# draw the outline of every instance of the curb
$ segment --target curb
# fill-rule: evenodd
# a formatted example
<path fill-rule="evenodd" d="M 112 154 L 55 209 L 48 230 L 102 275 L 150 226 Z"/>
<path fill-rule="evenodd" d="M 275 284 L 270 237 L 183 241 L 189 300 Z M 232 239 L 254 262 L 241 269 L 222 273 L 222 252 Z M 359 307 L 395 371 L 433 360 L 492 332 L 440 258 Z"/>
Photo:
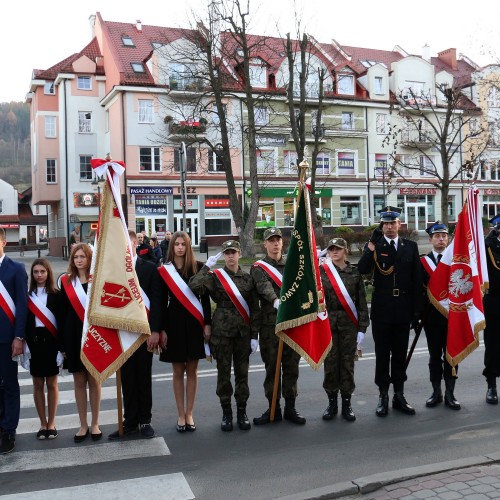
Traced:
<path fill-rule="evenodd" d="M 337 483 L 327 486 L 306 491 L 287 496 L 280 497 L 280 500 L 325 500 L 366 494 L 377 490 L 388 485 L 428 475 L 432 475 L 448 471 L 482 465 L 490 465 L 500 462 L 500 452 L 482 456 L 471 457 L 426 465 L 380 473 L 351 480 Z"/>

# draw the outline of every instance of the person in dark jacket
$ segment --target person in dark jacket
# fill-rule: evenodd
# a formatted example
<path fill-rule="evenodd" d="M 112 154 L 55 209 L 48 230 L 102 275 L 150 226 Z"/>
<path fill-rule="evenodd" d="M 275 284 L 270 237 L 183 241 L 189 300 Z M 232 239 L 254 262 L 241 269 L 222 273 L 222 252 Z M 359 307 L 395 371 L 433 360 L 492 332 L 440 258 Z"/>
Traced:
<path fill-rule="evenodd" d="M 379 418 L 387 416 L 389 402 L 388 393 L 391 382 L 394 389 L 393 408 L 409 415 L 415 415 L 415 409 L 408 404 L 404 395 L 404 383 L 407 379 L 406 370 L 406 357 L 408 346 L 410 328 L 417 328 L 422 308 L 422 290 L 421 267 L 417 243 L 408 239 L 399 237 L 398 232 L 401 225 L 399 208 L 385 207 L 381 212 L 380 227 L 375 229 L 358 263 L 358 270 L 363 275 L 373 274 L 373 282 L 374 288 L 371 305 L 372 330 L 375 343 L 376 366 L 375 371 L 375 382 L 380 391 L 376 414 Z"/>
<path fill-rule="evenodd" d="M 146 238 L 143 233 L 138 233 L 136 237 L 138 245 L 136 249 L 138 256 L 142 259 L 156 264 L 156 257 L 154 253 L 153 248 L 147 241 L 146 243 Z M 149 237 L 148 240 L 149 242 Z"/>

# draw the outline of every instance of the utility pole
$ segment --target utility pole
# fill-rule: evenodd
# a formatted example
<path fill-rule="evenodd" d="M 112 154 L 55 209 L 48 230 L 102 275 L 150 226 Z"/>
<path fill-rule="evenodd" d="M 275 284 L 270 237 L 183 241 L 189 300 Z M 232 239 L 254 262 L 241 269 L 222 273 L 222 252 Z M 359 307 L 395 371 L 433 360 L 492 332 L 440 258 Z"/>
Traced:
<path fill-rule="evenodd" d="M 184 142 L 182 142 L 180 148 L 180 170 L 181 192 L 181 197 L 182 219 L 182 230 L 186 232 L 186 190 L 185 183 L 187 175 L 187 166 L 186 164 L 187 160 L 186 147 Z"/>

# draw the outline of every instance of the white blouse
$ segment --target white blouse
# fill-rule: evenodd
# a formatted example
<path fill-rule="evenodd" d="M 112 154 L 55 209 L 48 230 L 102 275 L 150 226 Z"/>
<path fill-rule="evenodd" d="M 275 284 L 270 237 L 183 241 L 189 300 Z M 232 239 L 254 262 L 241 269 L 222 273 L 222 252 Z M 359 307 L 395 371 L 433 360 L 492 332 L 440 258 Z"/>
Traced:
<path fill-rule="evenodd" d="M 47 295 L 46 291 L 44 287 L 38 287 L 36 292 L 38 300 L 44 305 L 46 306 L 47 304 Z M 35 316 L 35 327 L 45 327 L 45 326 L 39 318 Z"/>

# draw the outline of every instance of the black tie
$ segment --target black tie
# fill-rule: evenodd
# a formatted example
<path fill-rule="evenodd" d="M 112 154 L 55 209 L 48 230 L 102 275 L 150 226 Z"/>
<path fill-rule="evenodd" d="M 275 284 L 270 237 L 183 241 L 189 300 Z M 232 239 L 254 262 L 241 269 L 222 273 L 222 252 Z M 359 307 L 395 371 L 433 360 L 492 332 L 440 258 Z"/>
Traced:
<path fill-rule="evenodd" d="M 438 254 L 437 258 L 437 262 L 439 263 L 442 257 L 442 254 Z"/>

